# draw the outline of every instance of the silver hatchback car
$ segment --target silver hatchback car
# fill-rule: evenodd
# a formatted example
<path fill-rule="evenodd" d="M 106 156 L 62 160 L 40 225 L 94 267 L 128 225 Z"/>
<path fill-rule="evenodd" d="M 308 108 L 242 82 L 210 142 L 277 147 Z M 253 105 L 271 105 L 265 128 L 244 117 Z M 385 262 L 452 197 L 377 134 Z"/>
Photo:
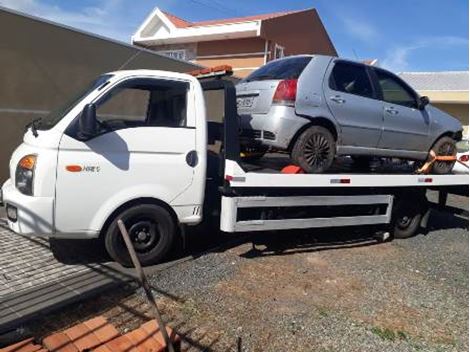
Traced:
<path fill-rule="evenodd" d="M 248 150 L 253 149 L 263 152 L 270 149 L 290 152 L 292 161 L 310 173 L 321 173 L 328 169 L 337 155 L 349 155 L 360 165 L 368 162 L 371 157 L 391 157 L 422 161 L 427 159 L 431 149 L 438 155 L 454 155 L 458 152 L 455 145 L 462 135 L 462 124 L 450 115 L 430 105 L 428 97 L 420 97 L 408 84 L 392 73 L 383 69 L 339 58 L 319 55 L 300 55 L 272 61 L 258 69 L 237 84 L 237 106 L 241 122 L 243 147 Z M 436 162 L 433 166 L 433 173 L 444 174 L 450 172 L 453 166 L 453 162 Z"/>

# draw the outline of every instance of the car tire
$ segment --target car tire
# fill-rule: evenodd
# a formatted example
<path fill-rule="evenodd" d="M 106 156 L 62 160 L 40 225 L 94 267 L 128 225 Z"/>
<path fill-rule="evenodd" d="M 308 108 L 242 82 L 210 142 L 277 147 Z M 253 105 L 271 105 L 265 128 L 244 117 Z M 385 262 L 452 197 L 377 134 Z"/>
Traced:
<path fill-rule="evenodd" d="M 299 136 L 294 145 L 291 154 L 292 161 L 303 169 L 307 173 L 322 173 L 328 170 L 331 166 L 335 157 L 336 149 L 335 139 L 330 131 L 324 127 L 320 126 L 312 126 L 308 128 Z"/>
<path fill-rule="evenodd" d="M 456 156 L 457 152 L 456 141 L 448 136 L 444 136 L 439 139 L 431 148 L 437 156 Z M 456 161 L 451 162 L 445 161 L 435 161 L 432 166 L 431 173 L 438 174 L 449 174 L 452 170 Z"/>
<path fill-rule="evenodd" d="M 145 266 L 160 263 L 170 250 L 176 237 L 176 227 L 173 219 L 170 213 L 164 207 L 154 204 L 141 204 L 130 207 L 124 210 L 115 217 L 108 228 L 105 234 L 105 246 L 108 253 L 115 261 L 126 267 L 131 266 L 132 264 L 128 251 L 118 226 L 117 222 L 120 218 L 124 223 L 128 232 L 141 265 Z"/>

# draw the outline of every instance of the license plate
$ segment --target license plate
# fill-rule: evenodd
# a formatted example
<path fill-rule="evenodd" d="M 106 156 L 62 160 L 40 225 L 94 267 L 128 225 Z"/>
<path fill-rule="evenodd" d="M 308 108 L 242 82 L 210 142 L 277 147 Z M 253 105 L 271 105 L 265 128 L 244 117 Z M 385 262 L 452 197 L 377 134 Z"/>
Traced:
<path fill-rule="evenodd" d="M 248 108 L 252 107 L 254 100 L 255 97 L 244 97 L 242 98 L 237 98 L 237 108 Z"/>

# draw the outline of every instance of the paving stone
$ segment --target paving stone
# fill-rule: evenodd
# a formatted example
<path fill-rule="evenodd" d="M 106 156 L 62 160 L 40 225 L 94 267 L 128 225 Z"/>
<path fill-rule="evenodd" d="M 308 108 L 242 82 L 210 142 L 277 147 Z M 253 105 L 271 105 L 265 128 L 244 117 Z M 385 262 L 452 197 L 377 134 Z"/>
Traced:
<path fill-rule="evenodd" d="M 0 348 L 0 352 L 36 352 L 41 350 L 42 348 L 43 347 L 34 343 L 33 338 L 30 338 L 17 343 L 16 343 L 4 348 Z"/>
<path fill-rule="evenodd" d="M 149 333 L 143 329 L 139 328 L 128 333 L 125 336 L 129 338 L 139 352 L 159 352 L 164 350 L 164 346 L 158 341 L 153 337 L 153 334 Z"/>
<path fill-rule="evenodd" d="M 152 320 L 143 324 L 140 328 L 141 329 L 142 329 L 148 333 L 158 342 L 163 346 L 166 347 L 166 344 L 157 324 L 156 320 Z M 174 345 L 178 346 L 181 342 L 180 338 L 171 328 L 167 326 L 166 329 L 171 341 L 172 341 Z"/>
<path fill-rule="evenodd" d="M 89 320 L 83 323 L 91 330 L 102 344 L 107 342 L 119 336 L 119 333 L 115 327 L 107 322 L 107 321 L 104 317 L 100 316 Z"/>
<path fill-rule="evenodd" d="M 128 337 L 124 336 L 121 336 L 119 337 L 108 342 L 107 342 L 105 346 L 109 349 L 114 352 L 141 352 L 135 348 L 132 342 Z"/>

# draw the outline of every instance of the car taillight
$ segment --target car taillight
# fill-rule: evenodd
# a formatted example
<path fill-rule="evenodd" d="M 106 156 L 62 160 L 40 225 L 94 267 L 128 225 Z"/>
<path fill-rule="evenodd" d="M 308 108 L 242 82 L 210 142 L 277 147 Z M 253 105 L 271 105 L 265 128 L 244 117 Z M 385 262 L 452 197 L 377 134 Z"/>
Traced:
<path fill-rule="evenodd" d="M 459 159 L 460 161 L 464 162 L 468 162 L 469 160 L 469 156 L 468 154 L 464 154 L 460 156 Z"/>
<path fill-rule="evenodd" d="M 295 102 L 296 98 L 297 88 L 297 79 L 289 79 L 280 81 L 275 92 L 273 99 L 273 103 L 278 104 L 293 106 Z"/>

